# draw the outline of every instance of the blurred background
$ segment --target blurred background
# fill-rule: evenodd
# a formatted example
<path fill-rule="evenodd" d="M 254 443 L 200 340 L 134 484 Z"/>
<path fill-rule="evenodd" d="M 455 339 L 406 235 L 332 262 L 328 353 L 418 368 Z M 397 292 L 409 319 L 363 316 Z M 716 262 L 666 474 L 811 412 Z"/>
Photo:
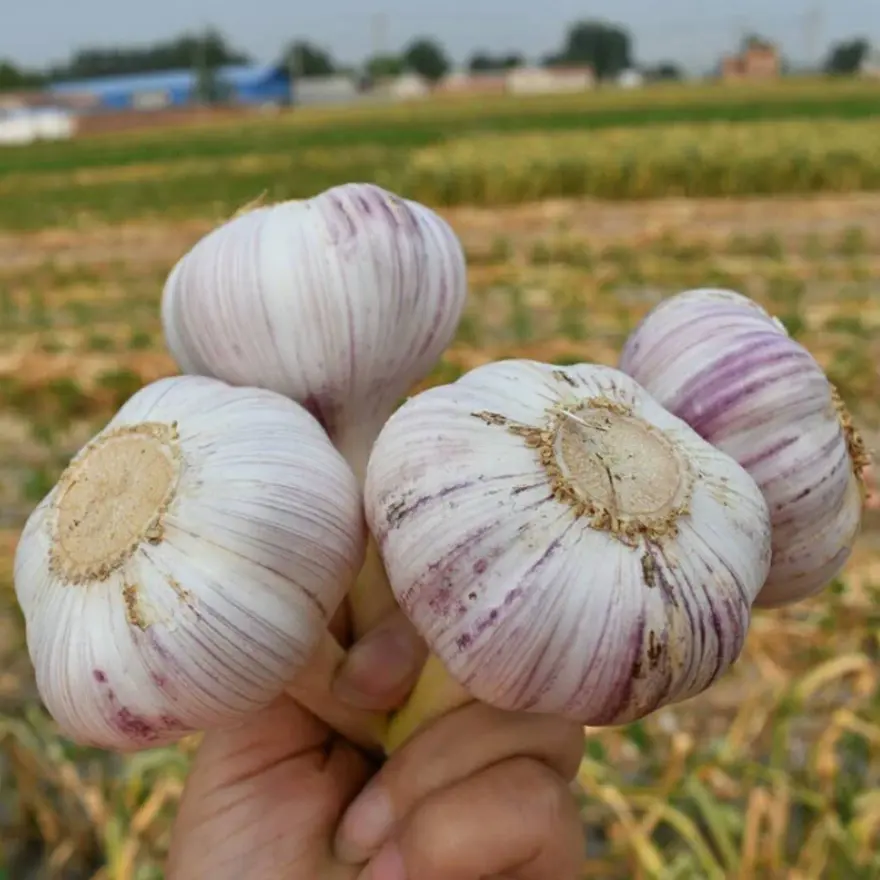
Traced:
<path fill-rule="evenodd" d="M 866 0 L 776 0 L 770 2 L 448 0 L 437 7 L 394 0 L 291 4 L 277 0 L 153 1 L 124 8 L 107 0 L 44 0 L 4 8 L 0 25 L 0 880 L 158 878 L 193 743 L 121 758 L 73 746 L 58 736 L 35 691 L 11 584 L 17 530 L 73 454 L 141 384 L 176 372 L 160 337 L 158 302 L 169 267 L 203 234 L 251 200 L 307 197 L 332 184 L 367 179 L 435 207 L 453 224 L 469 255 L 471 300 L 455 341 L 430 380 L 448 381 L 481 362 L 510 356 L 613 364 L 629 330 L 662 297 L 696 285 L 732 287 L 763 302 L 822 363 L 874 448 L 878 429 L 880 289 L 880 5 Z M 621 730 L 589 731 L 581 776 L 588 841 L 584 876 L 604 878 L 880 878 L 879 519 L 869 508 L 859 546 L 843 576 L 818 598 L 786 611 L 757 614 L 742 661 L 709 694 Z"/>

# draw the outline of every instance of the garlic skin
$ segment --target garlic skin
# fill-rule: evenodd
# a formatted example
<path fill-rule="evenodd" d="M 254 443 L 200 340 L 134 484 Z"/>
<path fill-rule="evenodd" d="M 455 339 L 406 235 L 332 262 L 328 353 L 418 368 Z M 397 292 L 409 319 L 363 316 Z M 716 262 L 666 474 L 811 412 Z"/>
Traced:
<path fill-rule="evenodd" d="M 755 605 L 775 608 L 802 600 L 820 592 L 845 566 L 860 529 L 862 506 L 861 471 L 867 462 L 866 450 L 838 395 L 811 354 L 787 334 L 783 325 L 750 299 L 733 291 L 697 288 L 666 299 L 644 318 L 627 340 L 618 365 L 669 410 L 692 426 L 700 435 L 739 462 L 759 484 L 770 508 L 773 528 L 773 561 L 768 579 Z"/>
<path fill-rule="evenodd" d="M 766 576 L 770 560 L 769 513 L 757 485 L 738 465 L 665 410 L 629 377 L 612 368 L 585 364 L 564 368 L 514 359 L 480 366 L 450 385 L 434 387 L 411 398 L 391 417 L 377 440 L 368 467 L 364 501 L 368 523 L 378 542 L 395 597 L 451 676 L 474 697 L 501 708 L 559 714 L 589 725 L 623 724 L 706 690 L 740 655 L 750 618 L 750 607 Z"/>
<path fill-rule="evenodd" d="M 351 183 L 332 188 L 308 200 L 290 201 L 251 210 L 230 220 L 201 239 L 174 267 L 163 289 L 162 318 L 167 344 L 177 364 L 186 373 L 213 376 L 233 384 L 265 387 L 295 399 L 316 416 L 361 480 L 375 435 L 408 390 L 430 372 L 454 336 L 467 295 L 466 267 L 463 250 L 451 227 L 435 212 L 371 184 Z"/>
<path fill-rule="evenodd" d="M 124 752 L 170 743 L 191 732 L 229 725 L 274 700 L 319 649 L 327 625 L 363 561 L 365 538 L 360 492 L 354 476 L 317 421 L 300 406 L 270 391 L 231 387 L 213 379 L 181 376 L 158 381 L 138 391 L 99 434 L 77 454 L 56 486 L 33 512 L 22 533 L 15 560 L 15 590 L 26 621 L 27 642 L 42 700 L 64 733 L 80 743 Z"/>

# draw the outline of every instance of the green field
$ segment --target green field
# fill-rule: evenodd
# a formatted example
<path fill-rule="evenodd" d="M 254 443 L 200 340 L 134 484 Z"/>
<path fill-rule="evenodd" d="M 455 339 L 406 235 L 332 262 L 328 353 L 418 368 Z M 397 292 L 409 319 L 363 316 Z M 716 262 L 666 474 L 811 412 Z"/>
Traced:
<path fill-rule="evenodd" d="M 873 446 L 880 431 L 880 84 L 806 82 L 755 89 L 682 87 L 537 100 L 443 101 L 404 108 L 312 111 L 236 123 L 111 135 L 0 152 L 0 880 L 158 880 L 193 743 L 122 758 L 74 746 L 59 736 L 38 700 L 11 587 L 11 560 L 18 528 L 73 454 L 140 385 L 176 371 L 161 339 L 158 306 L 163 280 L 178 257 L 215 223 L 258 195 L 304 197 L 346 179 L 373 179 L 439 206 L 466 246 L 470 270 L 470 300 L 456 339 L 426 384 L 447 381 L 488 360 L 519 355 L 557 363 L 613 363 L 628 332 L 659 298 L 692 286 L 727 286 L 747 293 L 773 311 L 826 368 Z M 589 732 L 580 778 L 589 848 L 585 877 L 663 880 L 874 880 L 880 872 L 880 519 L 870 510 L 859 547 L 842 578 L 820 597 L 785 611 L 757 613 L 742 661 L 709 693 L 624 728 Z"/>
<path fill-rule="evenodd" d="M 572 195 L 614 198 L 846 191 L 876 188 L 880 174 L 880 85 L 808 82 L 787 87 L 660 87 L 630 92 L 599 92 L 573 96 L 441 101 L 409 107 L 361 107 L 350 110 L 293 110 L 278 118 L 248 118 L 235 123 L 85 138 L 62 144 L 44 144 L 0 152 L 0 229 L 35 229 L 146 217 L 223 217 L 263 192 L 271 199 L 302 198 L 342 180 L 376 180 L 405 195 L 441 204 L 490 203 Z M 491 158 L 494 166 L 462 159 L 475 151 Z"/>

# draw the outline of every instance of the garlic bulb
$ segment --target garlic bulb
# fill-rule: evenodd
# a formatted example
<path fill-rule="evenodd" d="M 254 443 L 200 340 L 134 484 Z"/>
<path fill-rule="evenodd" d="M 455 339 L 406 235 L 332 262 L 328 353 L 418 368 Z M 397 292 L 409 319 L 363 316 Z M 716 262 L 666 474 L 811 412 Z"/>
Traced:
<path fill-rule="evenodd" d="M 430 372 L 454 336 L 466 297 L 467 285 L 463 250 L 451 227 L 435 212 L 370 184 L 352 183 L 332 188 L 309 200 L 280 203 L 243 213 L 204 237 L 174 267 L 163 290 L 162 317 L 168 347 L 182 371 L 277 391 L 298 401 L 318 418 L 361 482 L 375 437 L 404 394 Z M 355 636 L 363 634 L 394 605 L 374 545 L 370 541 L 365 568 L 350 597 Z"/>
<path fill-rule="evenodd" d="M 334 187 L 313 198 L 261 207 L 235 217 L 199 241 L 172 269 L 163 291 L 162 318 L 169 349 L 183 372 L 212 376 L 236 384 L 268 388 L 299 401 L 315 415 L 361 478 L 374 438 L 403 395 L 430 372 L 456 332 L 466 295 L 466 271 L 463 250 L 451 227 L 438 215 L 420 204 L 399 198 L 373 184 L 350 184 Z"/>
<path fill-rule="evenodd" d="M 861 471 L 867 461 L 865 447 L 837 393 L 809 351 L 788 336 L 783 325 L 752 300 L 733 291 L 706 289 L 689 291 L 667 299 L 650 312 L 628 339 L 618 364 L 666 408 L 693 427 L 697 433 L 738 461 L 758 483 L 767 501 L 773 525 L 773 557 L 769 577 L 755 604 L 773 607 L 798 601 L 819 592 L 844 567 L 860 528 L 862 504 Z"/>
<path fill-rule="evenodd" d="M 154 382 L 135 394 L 100 433 L 76 455 L 58 483 L 28 519 L 15 556 L 15 590 L 26 620 L 27 641 L 41 698 L 64 732 L 81 743 L 125 751 L 171 742 L 188 733 L 229 724 L 272 701 L 312 662 L 333 662 L 339 656 L 325 629 L 363 559 L 365 538 L 360 492 L 353 474 L 313 417 L 292 401 L 269 391 L 234 387 L 203 377 L 175 377 Z"/>
<path fill-rule="evenodd" d="M 435 714 L 462 696 L 436 696 L 437 662 L 472 696 L 501 708 L 555 713 L 592 725 L 624 723 L 703 691 L 735 661 L 743 646 L 753 600 L 764 581 L 770 561 L 769 514 L 759 489 L 741 467 L 664 409 L 630 378 L 612 368 L 584 364 L 563 369 L 516 359 L 480 366 L 450 385 L 432 388 L 411 398 L 390 419 L 377 440 L 368 467 L 364 498 L 368 524 L 376 536 L 395 596 L 435 654 L 432 685 L 413 695 L 419 706 L 392 721 L 391 748 L 428 714 Z"/>

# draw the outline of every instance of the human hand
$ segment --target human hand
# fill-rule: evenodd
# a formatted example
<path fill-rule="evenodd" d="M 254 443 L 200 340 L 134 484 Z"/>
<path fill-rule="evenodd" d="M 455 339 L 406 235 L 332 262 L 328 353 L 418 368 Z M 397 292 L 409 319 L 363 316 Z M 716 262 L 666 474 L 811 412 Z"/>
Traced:
<path fill-rule="evenodd" d="M 583 850 L 579 817 L 567 784 L 576 772 L 584 739 L 580 726 L 545 716 L 506 713 L 474 702 L 425 728 L 377 770 L 368 757 L 337 736 L 287 696 L 236 728 L 205 733 L 190 774 L 173 832 L 167 880 L 211 877 L 220 880 L 467 880 L 575 880 Z M 402 614 L 397 611 L 353 648 L 339 680 L 338 693 L 361 707 L 387 710 L 402 703 L 417 677 L 425 655 L 424 647 Z"/>

